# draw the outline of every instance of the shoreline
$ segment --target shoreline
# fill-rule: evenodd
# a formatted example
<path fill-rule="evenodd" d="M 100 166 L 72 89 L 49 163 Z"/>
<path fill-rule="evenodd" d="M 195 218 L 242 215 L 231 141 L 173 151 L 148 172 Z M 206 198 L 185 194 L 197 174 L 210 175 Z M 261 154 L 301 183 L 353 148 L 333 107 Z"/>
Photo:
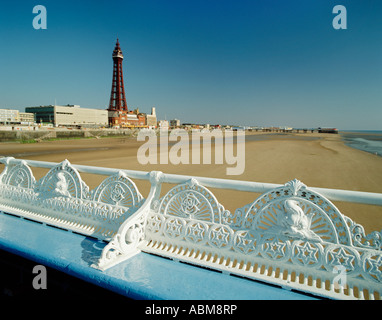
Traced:
<path fill-rule="evenodd" d="M 246 142 L 257 140 L 265 140 L 276 137 L 281 137 L 284 139 L 297 139 L 308 140 L 323 139 L 329 136 L 340 136 L 344 143 L 354 149 L 377 155 L 382 157 L 382 131 L 378 130 L 343 130 L 336 134 L 332 134 L 313 132 L 282 132 L 274 131 L 270 132 L 266 131 L 245 130 L 245 136 Z M 23 131 L 15 132 L 21 134 L 20 137 L 12 140 L 2 141 L 0 138 L 0 151 L 2 143 L 11 144 L 15 143 L 24 144 L 35 144 L 43 142 L 89 139 L 106 139 L 110 138 L 119 139 L 130 139 L 136 141 L 138 131 L 131 129 L 122 131 L 118 130 L 102 129 L 103 130 L 87 129 L 64 130 L 60 128 L 56 133 L 64 132 L 64 136 L 55 135 L 55 137 L 37 138 L 33 138 L 29 139 L 22 136 Z M 351 141 L 353 139 L 361 138 L 364 137 L 372 137 L 371 140 L 376 140 L 381 142 L 377 149 L 368 150 L 368 147 L 362 146 Z M 22 151 L 14 155 L 17 156 L 23 156 Z M 42 130 L 41 132 L 52 132 L 52 128 L 51 130 Z M 39 154 L 34 152 L 29 155 L 37 155 Z M 177 142 L 169 142 L 170 145 Z M 187 132 L 191 135 L 191 130 Z M 108 133 L 110 130 L 113 134 Z M 156 132 L 158 137 L 160 135 Z M 27 131 L 23 133 L 29 133 Z"/>
<path fill-rule="evenodd" d="M 353 148 L 366 152 L 377 155 L 382 157 L 382 131 L 371 131 L 363 132 L 347 132 L 341 133 L 341 137 L 345 144 Z"/>

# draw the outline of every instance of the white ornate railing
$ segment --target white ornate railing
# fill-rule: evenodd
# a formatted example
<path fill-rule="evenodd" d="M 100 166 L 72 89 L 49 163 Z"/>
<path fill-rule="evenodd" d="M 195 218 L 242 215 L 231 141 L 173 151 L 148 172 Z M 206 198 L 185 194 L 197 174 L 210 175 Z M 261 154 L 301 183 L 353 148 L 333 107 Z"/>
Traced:
<path fill-rule="evenodd" d="M 376 231 L 366 236 L 363 227 L 341 213 L 330 200 L 335 200 L 382 205 L 382 194 L 306 187 L 301 181 L 294 180 L 282 185 L 175 175 L 158 172 L 146 172 L 72 165 L 66 160 L 59 164 L 47 162 L 2 158 L 5 167 L 0 176 L 0 210 L 6 212 L 99 238 L 108 242 L 94 267 L 104 270 L 142 251 L 248 278 L 279 285 L 284 288 L 298 290 L 322 296 L 343 299 L 382 299 L 382 233 Z M 263 193 L 257 199 L 232 213 L 224 208 L 207 187 L 220 188 Z M 106 179 L 94 190 L 90 190 L 80 176 L 79 172 L 107 175 Z M 151 184 L 149 195 L 144 199 L 131 179 L 149 180 Z M 30 167 L 42 167 L 51 170 L 36 183 Z M 176 184 L 163 197 L 159 196 L 162 183 Z"/>

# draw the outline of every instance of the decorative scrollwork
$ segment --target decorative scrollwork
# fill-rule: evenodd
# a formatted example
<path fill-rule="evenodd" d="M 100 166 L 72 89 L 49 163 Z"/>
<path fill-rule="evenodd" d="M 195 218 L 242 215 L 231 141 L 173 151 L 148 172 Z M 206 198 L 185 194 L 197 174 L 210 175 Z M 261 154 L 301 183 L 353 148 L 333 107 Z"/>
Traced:
<path fill-rule="evenodd" d="M 206 221 L 211 221 L 217 223 L 221 223 L 222 219 L 222 213 L 225 211 L 223 206 L 219 204 L 214 195 L 206 188 L 198 184 L 195 179 L 192 179 L 187 183 L 179 185 L 173 188 L 163 197 L 160 205 L 158 211 L 162 214 L 176 216 L 184 218 Z"/>
<path fill-rule="evenodd" d="M 363 227 L 345 216 L 325 197 L 313 191 L 297 180 L 293 180 L 262 195 L 253 202 L 237 209 L 233 215 L 221 205 L 210 191 L 193 179 L 174 187 L 163 197 L 159 197 L 163 174 L 159 172 L 151 172 L 146 177 L 152 183 L 149 195 L 145 201 L 133 182 L 121 171 L 105 180 L 91 193 L 75 168 L 67 160 L 52 168 L 47 175 L 35 183 L 32 173 L 26 162 L 13 161 L 9 158 L 1 161 L 7 165 L 0 176 L 0 192 L 1 210 L 5 208 L 21 216 L 52 224 L 65 225 L 69 230 L 82 231 L 109 242 L 104 248 L 97 266 L 103 270 L 142 251 L 149 252 L 233 273 L 256 279 L 266 280 L 280 285 L 304 290 L 310 286 L 311 292 L 332 296 L 337 294 L 331 289 L 329 295 L 323 282 L 332 281 L 335 276 L 333 272 L 339 265 L 346 271 L 349 296 L 353 297 L 353 288 L 363 296 L 363 291 L 367 289 L 369 294 L 381 298 L 382 268 L 382 233 L 375 231 L 366 235 Z M 295 278 L 304 277 L 304 281 L 294 281 L 291 273 L 295 273 Z M 314 284 L 321 281 L 321 288 Z"/>
<path fill-rule="evenodd" d="M 200 202 L 193 192 L 186 192 L 181 195 L 179 201 L 180 199 L 180 207 L 183 213 L 187 215 L 192 216 L 196 214 L 200 210 L 199 208 Z"/>
<path fill-rule="evenodd" d="M 296 179 L 295 179 L 286 183 L 285 186 L 291 191 L 293 196 L 296 196 L 300 190 L 301 189 L 305 189 L 306 187 L 307 186 L 300 181 Z"/>
<path fill-rule="evenodd" d="M 371 248 L 378 250 L 382 250 L 382 232 L 375 231 L 367 235 L 365 233 L 364 228 L 363 226 L 356 223 L 346 216 L 345 218 L 348 226 L 351 232 L 352 239 L 353 243 L 353 245 L 360 247 Z"/>
<path fill-rule="evenodd" d="M 336 243 L 351 244 L 350 232 L 343 216 L 331 202 L 320 195 L 310 190 L 303 184 L 297 180 L 293 180 L 282 187 L 277 188 L 263 195 L 250 205 L 243 220 L 243 227 L 255 230 L 259 232 L 282 234 L 287 237 L 298 239 L 307 239 L 313 241 L 325 241 Z"/>
<path fill-rule="evenodd" d="M 320 237 L 315 234 L 311 229 L 311 223 L 314 212 L 307 213 L 306 215 L 299 205 L 299 201 L 288 199 L 283 202 L 282 205 L 283 210 L 278 210 L 276 214 L 276 222 L 274 226 L 268 228 L 266 232 L 280 233 L 288 237 L 300 239 L 306 239 L 314 241 L 322 241 Z"/>
<path fill-rule="evenodd" d="M 381 236 L 377 231 L 366 236 L 363 228 L 341 214 L 337 208 L 326 198 L 311 190 L 298 180 L 291 181 L 262 195 L 252 203 L 236 210 L 233 216 L 217 202 L 211 201 L 214 197 L 209 196 L 209 191 L 194 180 L 188 183 L 176 186 L 163 197 L 159 206 L 153 206 L 147 221 L 146 238 L 150 244 L 145 250 L 176 259 L 184 259 L 190 262 L 235 273 L 238 269 L 240 274 L 254 278 L 265 278 L 288 286 L 293 282 L 293 286 L 307 288 L 311 276 L 312 287 L 316 281 L 315 277 L 321 281 L 321 288 L 312 290 L 322 292 L 326 291 L 322 282 L 335 277 L 334 271 L 340 266 L 346 271 L 348 282 L 360 288 L 363 279 L 367 279 L 370 288 L 377 288 L 382 281 L 382 257 L 379 252 Z M 202 214 L 204 208 L 217 208 L 206 214 Z M 299 280 L 291 279 L 305 277 L 303 285 Z M 217 212 L 219 219 L 214 218 Z"/>
<path fill-rule="evenodd" d="M 72 166 L 68 160 L 66 160 L 51 169 L 42 179 L 38 181 L 36 188 L 37 192 L 39 193 L 41 198 L 45 198 L 61 196 L 83 199 L 89 198 L 89 188 L 81 178 L 77 170 Z"/>
<path fill-rule="evenodd" d="M 140 252 L 138 248 L 138 244 L 145 240 L 145 230 L 147 214 L 150 207 L 150 203 L 152 199 L 151 199 L 145 204 L 141 206 L 135 213 L 125 220 L 112 240 L 104 248 L 97 264 L 91 265 L 95 268 L 103 270 Z"/>
<path fill-rule="evenodd" d="M 66 160 L 50 169 L 48 173 L 36 183 L 31 171 L 26 162 L 22 161 L 16 165 L 12 164 L 11 158 L 6 160 L 6 167 L 1 176 L 0 193 L 1 203 L 10 207 L 23 210 L 20 215 L 43 222 L 49 221 L 50 224 L 56 224 L 61 227 L 93 235 L 102 239 L 110 239 L 115 233 L 126 218 L 132 214 L 137 209 L 129 210 L 131 206 L 139 206 L 142 197 L 135 186 L 124 174 L 106 179 L 94 193 L 100 197 L 93 200 L 87 186 L 82 180 L 77 170 Z M 106 193 L 114 200 L 104 201 Z M 110 192 L 105 192 L 108 186 Z"/>
<path fill-rule="evenodd" d="M 234 227 L 241 227 L 244 223 L 244 219 L 247 212 L 250 206 L 251 205 L 247 205 L 243 207 L 235 210 L 234 214 L 231 214 L 230 211 L 226 210 L 223 213 L 223 218 L 222 222 L 226 224 L 230 225 Z"/>
<path fill-rule="evenodd" d="M 105 179 L 94 191 L 92 197 L 94 201 L 96 201 L 115 205 L 127 207 L 129 208 L 138 206 L 143 199 L 142 195 L 139 192 L 134 182 L 129 179 L 126 174 L 120 171 L 118 173 Z"/>
<path fill-rule="evenodd" d="M 35 184 L 35 179 L 30 168 L 26 163 L 25 161 L 24 161 L 19 164 L 12 166 L 11 167 L 5 176 L 4 183 L 8 185 L 12 185 L 12 186 L 25 188 L 29 189 L 33 189 Z"/>

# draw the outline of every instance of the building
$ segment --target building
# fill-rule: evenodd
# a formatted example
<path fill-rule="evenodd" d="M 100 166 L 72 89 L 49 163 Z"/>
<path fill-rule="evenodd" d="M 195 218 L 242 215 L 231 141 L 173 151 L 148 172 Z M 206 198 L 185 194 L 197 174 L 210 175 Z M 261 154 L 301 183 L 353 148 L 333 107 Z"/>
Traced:
<path fill-rule="evenodd" d="M 18 110 L 6 109 L 0 109 L 0 123 L 5 124 L 15 124 L 20 122 L 19 116 L 19 112 Z"/>
<path fill-rule="evenodd" d="M 121 127 L 145 127 L 146 125 L 146 121 L 145 114 L 139 112 L 139 110 L 138 108 L 133 111 L 128 111 L 125 117 L 127 117 L 125 119 L 121 118 L 124 120 L 121 124 Z"/>
<path fill-rule="evenodd" d="M 120 47 L 118 38 L 112 55 L 113 61 L 113 71 L 112 86 L 109 105 L 108 112 L 108 122 L 110 126 L 114 126 L 123 127 L 129 125 L 135 125 L 138 121 L 136 117 L 134 117 L 132 113 L 129 114 L 126 101 L 124 86 L 122 65 L 123 57 L 122 51 Z"/>
<path fill-rule="evenodd" d="M 175 128 L 179 128 L 180 126 L 180 120 L 178 119 L 172 119 L 174 120 L 170 120 L 170 127 Z"/>
<path fill-rule="evenodd" d="M 27 107 L 25 112 L 34 113 L 35 115 L 35 119 L 36 123 L 51 123 L 55 126 L 97 127 L 104 126 L 108 126 L 108 113 L 106 110 L 98 109 L 82 108 L 78 105 L 68 105 L 64 106 L 50 105 L 49 106 Z"/>
<path fill-rule="evenodd" d="M 169 127 L 169 122 L 166 120 L 161 120 L 157 122 L 159 123 L 158 124 L 159 128 L 166 129 L 170 128 Z"/>
<path fill-rule="evenodd" d="M 35 122 L 35 117 L 34 113 L 23 112 L 19 112 L 19 116 L 20 124 L 23 125 L 33 125 Z"/>
<path fill-rule="evenodd" d="M 318 129 L 318 133 L 325 133 L 338 134 L 338 129 L 336 128 L 323 128 L 319 127 Z"/>
<path fill-rule="evenodd" d="M 123 75 L 123 70 L 122 65 L 123 57 L 118 38 L 112 55 L 113 61 L 113 71 L 112 86 L 108 111 L 108 122 L 110 127 L 157 127 L 157 122 L 154 106 L 150 115 L 139 112 L 139 109 L 135 109 L 134 111 L 128 110 L 125 94 Z"/>
<path fill-rule="evenodd" d="M 151 115 L 146 114 L 146 126 L 150 128 L 156 128 L 157 126 L 157 122 L 156 111 L 155 107 L 152 107 L 151 111 Z"/>
<path fill-rule="evenodd" d="M 35 122 L 34 115 L 33 113 L 21 112 L 17 110 L 9 109 L 0 109 L 0 124 L 14 124 L 29 125 L 33 125 Z"/>

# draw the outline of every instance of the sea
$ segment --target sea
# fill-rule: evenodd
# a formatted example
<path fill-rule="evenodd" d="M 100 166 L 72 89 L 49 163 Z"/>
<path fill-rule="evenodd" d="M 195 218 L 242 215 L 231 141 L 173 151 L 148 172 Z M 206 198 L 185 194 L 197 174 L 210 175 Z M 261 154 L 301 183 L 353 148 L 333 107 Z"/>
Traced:
<path fill-rule="evenodd" d="M 351 147 L 377 155 L 382 157 L 382 131 L 369 131 L 365 130 L 354 131 L 348 131 L 339 131 L 339 135 L 340 134 L 345 144 Z"/>

